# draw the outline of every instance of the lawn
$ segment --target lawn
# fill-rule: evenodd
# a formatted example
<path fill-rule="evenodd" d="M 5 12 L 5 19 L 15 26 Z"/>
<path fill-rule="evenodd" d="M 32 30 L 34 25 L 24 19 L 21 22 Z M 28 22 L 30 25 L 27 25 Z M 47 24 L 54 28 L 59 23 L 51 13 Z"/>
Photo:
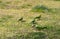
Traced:
<path fill-rule="evenodd" d="M 60 39 L 60 0 L 56 1 L 58 0 L 0 0 L 0 39 Z"/>

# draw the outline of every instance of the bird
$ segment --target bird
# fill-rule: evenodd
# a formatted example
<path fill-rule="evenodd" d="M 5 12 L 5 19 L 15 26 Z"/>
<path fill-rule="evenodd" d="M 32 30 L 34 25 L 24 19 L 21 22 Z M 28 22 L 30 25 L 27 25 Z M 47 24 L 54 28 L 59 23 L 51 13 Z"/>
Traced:
<path fill-rule="evenodd" d="M 34 20 L 32 20 L 31 24 L 32 22 L 32 24 L 36 24 L 35 18 Z"/>
<path fill-rule="evenodd" d="M 46 27 L 41 27 L 37 26 L 36 28 L 37 30 L 41 30 L 48 29 L 48 27 L 44 26 Z"/>
<path fill-rule="evenodd" d="M 18 22 L 21 21 L 21 22 L 25 22 L 25 21 L 22 16 L 19 20 L 18 18 Z"/>
<path fill-rule="evenodd" d="M 33 28 L 34 27 L 35 27 L 37 23 L 34 18 L 31 22 Z"/>
<path fill-rule="evenodd" d="M 38 16 L 34 18 L 36 19 L 39 20 L 41 20 L 41 15 Z"/>

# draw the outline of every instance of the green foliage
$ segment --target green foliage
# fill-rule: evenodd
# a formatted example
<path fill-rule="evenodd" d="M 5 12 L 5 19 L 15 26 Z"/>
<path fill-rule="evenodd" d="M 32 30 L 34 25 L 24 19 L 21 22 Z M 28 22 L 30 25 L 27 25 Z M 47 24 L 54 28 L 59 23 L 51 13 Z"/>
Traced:
<path fill-rule="evenodd" d="M 49 8 L 43 5 L 38 5 L 34 7 L 33 6 L 32 11 L 37 12 L 42 12 L 49 11 Z"/>
<path fill-rule="evenodd" d="M 35 29 L 39 31 L 42 30 L 50 30 L 48 29 L 53 28 L 48 26 L 37 25 L 36 24 Z"/>
<path fill-rule="evenodd" d="M 35 5 L 37 6 L 33 7 L 31 11 L 34 12 L 44 12 L 42 13 L 47 12 L 52 12 L 53 13 L 57 11 L 54 11 L 55 9 L 47 7 L 48 6 L 40 5 Z"/>

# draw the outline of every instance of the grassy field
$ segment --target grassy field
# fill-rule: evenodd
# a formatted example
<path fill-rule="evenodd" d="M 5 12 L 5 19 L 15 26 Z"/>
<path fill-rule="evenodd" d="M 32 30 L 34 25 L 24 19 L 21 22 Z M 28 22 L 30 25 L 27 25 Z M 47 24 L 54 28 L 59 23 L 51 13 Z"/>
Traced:
<path fill-rule="evenodd" d="M 0 39 L 60 39 L 60 0 L 0 0 Z M 39 16 L 40 15 L 41 15 L 40 19 L 38 18 Z M 18 20 L 22 18 L 23 18 L 22 20 Z M 34 20 L 35 24 L 31 22 L 33 22 Z M 37 19 L 35 19 L 36 17 Z"/>

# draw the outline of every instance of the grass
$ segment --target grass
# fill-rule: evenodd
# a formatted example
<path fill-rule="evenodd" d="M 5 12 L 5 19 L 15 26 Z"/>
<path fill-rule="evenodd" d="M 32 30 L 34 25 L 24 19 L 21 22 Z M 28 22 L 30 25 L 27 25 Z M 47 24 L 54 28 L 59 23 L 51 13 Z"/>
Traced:
<path fill-rule="evenodd" d="M 38 12 L 48 12 L 52 10 L 47 7 L 43 5 L 38 5 L 34 7 L 33 7 L 31 11 Z"/>
<path fill-rule="evenodd" d="M 60 10 L 59 6 L 60 2 L 56 1 L 51 1 L 53 2 L 45 0 L 40 1 L 42 0 L 36 0 L 38 1 L 34 0 L 30 0 L 32 1 L 28 0 L 24 1 L 26 0 L 21 1 L 23 0 L 11 0 L 13 1 L 9 0 L 8 1 L 6 0 L 1 0 L 0 3 L 0 39 L 60 39 Z M 41 20 L 39 20 L 37 21 L 36 19 L 37 24 L 36 25 L 38 26 L 32 27 L 31 21 L 36 17 L 40 15 L 41 15 Z M 18 22 L 19 17 L 20 18 L 23 17 L 25 21 L 26 22 Z"/>
<path fill-rule="evenodd" d="M 52 13 L 56 13 L 56 10 L 58 9 L 54 8 L 50 8 L 46 6 L 42 5 L 35 5 L 37 6 L 33 7 L 31 11 L 34 12 L 38 12 L 47 13 L 48 12 Z"/>
<path fill-rule="evenodd" d="M 12 5 L 12 3 L 11 1 L 7 1 L 3 2 L 5 1 L 0 1 L 0 8 L 3 9 L 19 9 L 24 8 L 28 8 L 32 6 L 31 4 L 25 4 L 19 5 L 17 4 L 21 2 L 18 1 L 14 1 L 13 4 L 14 4 L 16 5 Z M 12 6 L 10 6 L 11 4 Z"/>
<path fill-rule="evenodd" d="M 53 0 L 56 1 L 60 1 L 60 0 Z"/>
<path fill-rule="evenodd" d="M 30 32 L 32 33 L 28 33 L 26 37 L 25 35 L 26 39 L 46 39 L 47 37 L 47 35 L 45 33 L 41 32 Z"/>
<path fill-rule="evenodd" d="M 0 22 L 5 22 L 9 20 L 9 19 L 13 17 L 8 15 L 7 16 L 3 16 L 0 18 Z"/>
<path fill-rule="evenodd" d="M 32 6 L 33 5 L 28 4 L 24 4 L 20 7 L 23 8 L 28 8 Z"/>

